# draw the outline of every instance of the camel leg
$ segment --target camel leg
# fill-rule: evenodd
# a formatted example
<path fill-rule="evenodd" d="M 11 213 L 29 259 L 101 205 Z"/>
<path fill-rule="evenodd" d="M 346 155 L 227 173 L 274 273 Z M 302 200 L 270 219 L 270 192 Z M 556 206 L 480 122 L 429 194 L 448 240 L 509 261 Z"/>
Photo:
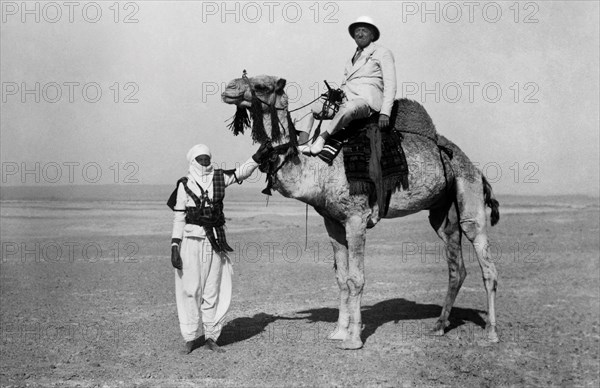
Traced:
<path fill-rule="evenodd" d="M 458 215 L 455 204 L 453 203 L 449 206 L 431 210 L 429 217 L 430 223 L 440 238 L 444 241 L 446 257 L 449 271 L 449 282 L 446 296 L 440 317 L 432 330 L 432 334 L 440 336 L 444 334 L 444 330 L 449 324 L 448 318 L 458 293 L 467 275 L 463 260 L 461 242 L 461 233 Z"/>
<path fill-rule="evenodd" d="M 330 238 L 333 248 L 336 273 L 336 278 L 340 291 L 340 305 L 337 326 L 327 337 L 331 340 L 342 340 L 346 339 L 348 335 L 349 317 L 348 305 L 349 289 L 346 282 L 348 275 L 348 251 L 345 230 L 343 226 L 336 221 L 324 217 L 325 226 Z"/>
<path fill-rule="evenodd" d="M 349 217 L 345 224 L 346 234 L 346 239 L 348 243 L 348 275 L 346 281 L 349 290 L 348 305 L 350 321 L 349 324 L 349 334 L 338 347 L 344 349 L 360 349 L 363 345 L 361 338 L 362 325 L 361 312 L 361 307 L 362 295 L 365 281 L 364 276 L 364 259 L 366 235 L 366 218 L 355 215 Z"/>
<path fill-rule="evenodd" d="M 486 229 L 486 215 L 482 183 L 480 180 L 472 183 L 462 180 L 457 180 L 457 195 L 459 207 L 460 221 L 461 228 L 467 238 L 473 245 L 482 273 L 484 285 L 487 293 L 488 307 L 488 340 L 492 342 L 499 342 L 496 326 L 495 299 L 498 277 L 495 265 L 490 261 L 488 249 L 489 245 Z"/>

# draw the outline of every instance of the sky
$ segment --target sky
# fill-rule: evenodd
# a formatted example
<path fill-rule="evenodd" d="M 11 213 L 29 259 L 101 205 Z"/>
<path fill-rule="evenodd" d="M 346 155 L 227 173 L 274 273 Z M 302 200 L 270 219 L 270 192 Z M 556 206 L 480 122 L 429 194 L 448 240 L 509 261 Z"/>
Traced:
<path fill-rule="evenodd" d="M 221 102 L 220 94 L 225 84 L 247 70 L 249 75 L 272 74 L 286 79 L 291 109 L 307 103 L 324 90 L 323 79 L 338 85 L 342 80 L 344 64 L 356 49 L 347 26 L 363 14 L 372 17 L 382 33 L 379 43 L 394 52 L 398 86 L 397 98 L 406 97 L 422 103 L 432 118 L 439 133 L 454 141 L 486 175 L 497 193 L 526 195 L 583 194 L 598 196 L 600 167 L 599 74 L 599 1 L 506 1 L 444 2 L 278 1 L 234 2 L 210 1 L 38 2 L 2 1 L 0 73 L 2 88 L 0 147 L 3 186 L 91 184 L 172 184 L 188 170 L 185 154 L 196 143 L 209 144 L 215 165 L 230 169 L 249 158 L 258 147 L 247 135 L 234 137 L 225 125 L 236 109 Z M 254 175 L 250 184 L 262 184 L 264 177 Z"/>

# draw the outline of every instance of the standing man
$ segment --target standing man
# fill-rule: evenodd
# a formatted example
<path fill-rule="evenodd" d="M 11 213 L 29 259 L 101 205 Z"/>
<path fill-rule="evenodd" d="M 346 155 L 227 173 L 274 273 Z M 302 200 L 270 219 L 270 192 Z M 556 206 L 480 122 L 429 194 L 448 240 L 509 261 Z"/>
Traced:
<path fill-rule="evenodd" d="M 315 155 L 321 152 L 326 139 L 331 134 L 346 127 L 353 120 L 369 117 L 373 112 L 379 112 L 379 128 L 385 128 L 389 126 L 389 119 L 397 90 L 395 64 L 392 52 L 388 49 L 375 43 L 380 38 L 380 31 L 369 16 L 361 16 L 353 23 L 348 28 L 350 34 L 357 44 L 356 52 L 346 64 L 341 88 L 345 94 L 345 99 L 328 127 L 311 146 L 301 146 L 302 153 Z M 313 112 L 317 113 L 321 111 L 321 106 L 313 106 Z M 308 130 L 312 130 L 313 118 L 310 122 Z"/>
<path fill-rule="evenodd" d="M 225 220 L 223 209 L 223 201 L 226 187 L 235 182 L 239 184 L 253 173 L 256 168 L 269 151 L 269 147 L 265 144 L 247 161 L 235 170 L 226 171 L 214 168 L 211 164 L 211 153 L 207 145 L 199 144 L 191 148 L 187 155 L 189 166 L 189 174 L 177 182 L 177 187 L 166 204 L 175 212 L 172 234 L 171 262 L 175 270 L 176 300 L 181 333 L 186 343 L 186 353 L 190 353 L 204 342 L 202 333 L 206 338 L 205 347 L 213 351 L 224 352 L 217 344 L 217 340 L 220 335 L 225 315 L 229 308 L 232 292 L 232 267 L 227 252 L 232 251 L 226 240 L 224 228 Z"/>

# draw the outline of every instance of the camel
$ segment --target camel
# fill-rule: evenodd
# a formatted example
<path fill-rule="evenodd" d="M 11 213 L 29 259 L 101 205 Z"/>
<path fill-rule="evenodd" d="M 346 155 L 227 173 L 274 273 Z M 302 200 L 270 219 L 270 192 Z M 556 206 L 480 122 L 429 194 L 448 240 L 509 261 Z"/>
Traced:
<path fill-rule="evenodd" d="M 275 76 L 263 75 L 249 78 L 245 76 L 232 80 L 222 94 L 223 102 L 237 106 L 235 121 L 238 126 L 234 133 L 243 132 L 242 122 L 249 127 L 249 121 L 246 111 L 252 115 L 253 139 L 261 144 L 271 141 L 274 147 L 286 150 L 274 156 L 277 167 L 270 171 L 271 186 L 285 197 L 296 199 L 313 207 L 322 217 L 333 248 L 340 303 L 337 327 L 327 338 L 337 341 L 340 349 L 358 349 L 362 347 L 361 301 L 365 284 L 364 261 L 367 228 L 376 225 L 379 221 L 377 205 L 370 203 L 367 195 L 350 195 L 348 182 L 344 172 L 343 151 L 329 165 L 319 158 L 298 153 L 294 145 L 296 136 L 288 109 L 288 98 L 284 91 L 286 80 Z M 466 275 L 461 246 L 462 234 L 473 244 L 482 273 L 488 304 L 486 328 L 487 341 L 499 342 L 496 326 L 495 299 L 498 275 L 488 253 L 487 220 L 486 206 L 491 209 L 491 225 L 499 220 L 498 202 L 493 195 L 491 186 L 482 174 L 456 145 L 439 135 L 452 152 L 452 157 L 440 151 L 434 142 L 422 136 L 405 132 L 402 145 L 409 167 L 409 188 L 396 190 L 391 196 L 387 213 L 384 218 L 402 217 L 424 210 L 429 210 L 429 222 L 445 245 L 445 253 L 449 270 L 449 283 L 441 314 L 431 331 L 432 335 L 443 335 L 450 323 L 448 319 L 457 295 Z M 413 101 L 426 117 L 417 117 L 414 123 L 432 121 L 421 105 Z M 264 134 L 256 130 L 255 124 L 261 120 Z"/>

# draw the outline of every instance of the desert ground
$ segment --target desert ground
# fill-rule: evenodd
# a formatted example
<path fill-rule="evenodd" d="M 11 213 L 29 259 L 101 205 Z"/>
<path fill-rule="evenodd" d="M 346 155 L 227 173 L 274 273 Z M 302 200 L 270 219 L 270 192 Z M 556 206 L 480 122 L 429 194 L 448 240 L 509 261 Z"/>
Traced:
<path fill-rule="evenodd" d="M 177 321 L 174 288 L 174 271 L 169 263 L 171 214 L 162 201 L 2 201 L 1 319 L 0 384 L 4 387 L 42 387 L 341 386 L 545 386 L 599 386 L 599 199 L 580 197 L 499 197 L 501 222 L 488 230 L 499 275 L 497 315 L 501 343 L 491 344 L 485 340 L 486 298 L 479 266 L 466 240 L 462 242 L 468 275 L 450 317 L 451 325 L 443 338 L 427 335 L 439 314 L 449 279 L 441 243 L 428 225 L 426 213 L 382 222 L 368 233 L 366 252 L 366 284 L 363 299 L 363 350 L 342 351 L 325 338 L 337 320 L 338 291 L 332 266 L 332 251 L 321 219 L 310 209 L 306 226 L 304 204 L 275 195 L 267 208 L 262 197 L 257 201 L 232 198 L 226 205 L 229 241 L 236 250 L 230 257 L 234 265 L 234 296 L 220 343 L 227 352 L 220 354 L 201 348 L 186 356 Z"/>

